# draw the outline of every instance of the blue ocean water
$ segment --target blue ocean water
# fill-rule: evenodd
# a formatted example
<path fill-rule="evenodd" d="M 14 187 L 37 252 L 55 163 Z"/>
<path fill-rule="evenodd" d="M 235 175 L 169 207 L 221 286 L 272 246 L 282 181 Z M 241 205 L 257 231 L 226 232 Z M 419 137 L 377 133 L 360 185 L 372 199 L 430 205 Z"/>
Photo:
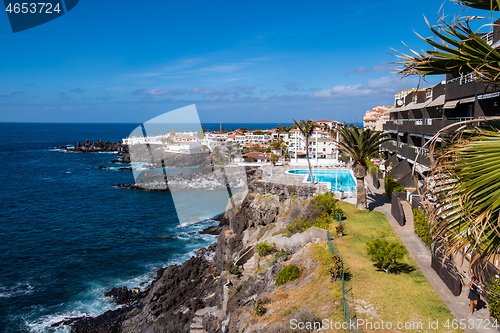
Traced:
<path fill-rule="evenodd" d="M 117 165 L 110 162 L 117 155 L 106 153 L 71 153 L 58 151 L 54 148 L 88 140 L 118 141 L 127 136 L 139 124 L 42 124 L 0 123 L 0 158 L 2 162 L 0 198 L 1 213 L 0 218 L 0 332 L 54 332 L 50 325 L 67 317 L 99 314 L 115 307 L 102 293 L 115 286 L 141 287 L 141 283 L 151 281 L 156 275 L 156 268 L 186 261 L 196 249 L 208 245 L 216 240 L 216 236 L 189 234 L 215 224 L 209 219 L 223 212 L 226 204 L 214 204 L 211 211 L 200 211 L 193 204 L 193 222 L 180 226 L 169 192 L 148 192 L 114 188 L 113 184 L 134 182 L 132 172 L 116 170 L 124 165 Z M 252 129 L 274 127 L 279 124 L 234 124 L 235 128 L 244 126 Z M 185 196 L 192 202 L 206 200 L 206 196 L 198 197 L 194 190 Z M 212 190 L 211 199 L 228 194 Z M 209 129 L 217 129 L 220 124 L 203 124 Z M 109 167 L 113 170 L 99 170 L 98 165 Z"/>

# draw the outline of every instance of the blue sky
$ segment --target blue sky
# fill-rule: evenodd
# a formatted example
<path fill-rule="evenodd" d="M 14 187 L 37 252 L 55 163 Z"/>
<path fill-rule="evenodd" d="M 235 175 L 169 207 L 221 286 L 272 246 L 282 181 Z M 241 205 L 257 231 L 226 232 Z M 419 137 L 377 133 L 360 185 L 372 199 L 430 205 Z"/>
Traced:
<path fill-rule="evenodd" d="M 419 78 L 402 79 L 393 75 L 390 62 L 396 60 L 392 49 L 407 51 L 401 41 L 416 49 L 426 46 L 413 32 L 426 36 L 430 33 L 425 23 L 423 14 L 433 23 L 437 22 L 441 1 L 360 1 L 352 2 L 318 1 L 309 2 L 301 1 L 102 1 L 82 0 L 72 11 L 55 20 L 24 32 L 12 34 L 6 12 L 0 14 L 0 122 L 143 122 L 162 113 L 195 103 L 202 122 L 291 122 L 292 118 L 328 119 L 349 122 L 360 122 L 365 111 L 379 105 L 392 105 L 396 92 L 416 87 Z M 452 14 L 458 7 L 448 2 L 444 6 L 445 14 Z M 429 85 L 437 83 L 442 77 L 428 78 Z"/>

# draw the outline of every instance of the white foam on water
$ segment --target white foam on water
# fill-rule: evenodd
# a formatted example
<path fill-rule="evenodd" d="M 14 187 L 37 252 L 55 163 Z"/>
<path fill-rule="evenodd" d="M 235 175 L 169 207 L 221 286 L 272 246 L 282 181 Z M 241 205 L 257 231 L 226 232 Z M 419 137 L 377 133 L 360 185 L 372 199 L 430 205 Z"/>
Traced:
<path fill-rule="evenodd" d="M 10 298 L 25 295 L 32 294 L 34 289 L 35 288 L 28 283 L 18 283 L 13 286 L 9 287 L 6 287 L 0 286 L 0 298 Z"/>
<path fill-rule="evenodd" d="M 204 219 L 200 218 L 199 220 L 188 222 L 183 222 L 176 226 L 176 229 L 185 229 L 194 226 L 204 224 L 211 224 L 216 223 L 218 222 L 212 219 Z"/>

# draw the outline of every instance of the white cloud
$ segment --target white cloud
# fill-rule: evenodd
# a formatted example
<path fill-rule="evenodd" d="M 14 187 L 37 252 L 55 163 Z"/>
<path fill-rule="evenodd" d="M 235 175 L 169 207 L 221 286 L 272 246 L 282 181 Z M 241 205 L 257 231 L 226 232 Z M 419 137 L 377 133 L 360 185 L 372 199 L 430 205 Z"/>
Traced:
<path fill-rule="evenodd" d="M 416 85 L 417 79 L 412 79 L 400 80 L 395 78 L 385 77 L 380 77 L 382 78 L 370 80 L 362 84 L 352 85 L 347 86 L 343 85 L 336 86 L 332 88 L 318 91 L 311 94 L 311 97 L 320 98 L 335 98 L 358 97 L 372 96 L 390 94 L 395 94 L 403 90 L 408 89 L 410 83 L 411 84 Z"/>

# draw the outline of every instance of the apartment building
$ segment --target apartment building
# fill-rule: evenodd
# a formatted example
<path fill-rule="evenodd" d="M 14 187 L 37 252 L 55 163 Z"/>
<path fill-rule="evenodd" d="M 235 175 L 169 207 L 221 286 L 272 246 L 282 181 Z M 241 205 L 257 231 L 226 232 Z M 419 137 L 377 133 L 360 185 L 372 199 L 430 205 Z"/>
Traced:
<path fill-rule="evenodd" d="M 424 89 L 416 89 L 404 91 L 395 95 L 394 106 L 387 110 L 389 114 L 389 119 L 383 121 L 383 130 L 391 136 L 392 140 L 383 144 L 384 149 L 388 152 L 389 156 L 386 166 L 392 163 L 395 170 L 395 176 L 403 186 L 410 187 L 415 186 L 411 172 L 411 168 L 415 165 L 419 176 L 423 179 L 428 175 L 430 163 L 428 146 L 425 146 L 439 130 L 460 121 L 491 117 L 500 114 L 500 93 L 497 88 L 477 81 L 474 72 L 466 75 L 447 75 L 445 80 L 431 87 Z M 490 34 L 486 34 L 482 37 L 490 43 L 495 42 L 493 36 L 500 40 L 500 31 Z M 438 146 L 444 146 L 445 142 L 438 140 Z"/>

